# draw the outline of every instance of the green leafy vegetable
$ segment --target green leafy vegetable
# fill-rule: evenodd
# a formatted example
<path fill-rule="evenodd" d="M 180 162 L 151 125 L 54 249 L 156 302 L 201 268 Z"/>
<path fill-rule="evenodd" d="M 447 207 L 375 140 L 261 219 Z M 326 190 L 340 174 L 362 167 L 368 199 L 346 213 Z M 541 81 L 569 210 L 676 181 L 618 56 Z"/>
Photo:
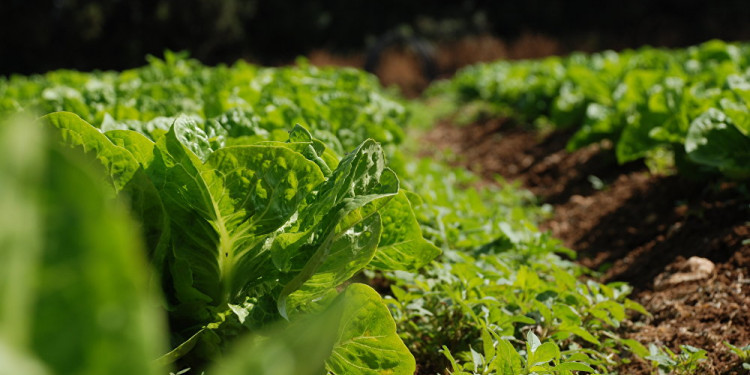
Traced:
<path fill-rule="evenodd" d="M 31 373 L 120 374 L 158 374 L 152 361 L 164 348 L 164 328 L 155 298 L 149 293 L 146 262 L 135 226 L 121 205 L 111 199 L 111 188 L 104 185 L 98 172 L 92 169 L 89 158 L 50 143 L 46 132 L 34 124 L 22 122 L 0 127 L 0 177 L 4 182 L 0 188 L 0 205 L 4 213 L 0 241 L 3 245 L 0 287 L 0 356 L 8 356 L 11 369 Z"/>
<path fill-rule="evenodd" d="M 689 158 L 699 163 L 712 166 L 717 168 L 727 175 L 736 178 L 750 178 L 750 138 L 739 131 L 729 118 L 723 113 L 715 108 L 711 108 L 692 122 L 690 126 L 685 144 L 685 150 Z"/>
<path fill-rule="evenodd" d="M 373 289 L 361 284 L 351 284 L 339 298 L 344 307 L 343 314 L 345 319 L 338 329 L 337 340 L 333 348 L 333 352 L 327 363 L 327 367 L 332 374 L 397 374 L 410 375 L 415 372 L 416 365 L 413 357 L 396 333 L 396 325 L 387 308 L 382 302 L 380 296 Z"/>

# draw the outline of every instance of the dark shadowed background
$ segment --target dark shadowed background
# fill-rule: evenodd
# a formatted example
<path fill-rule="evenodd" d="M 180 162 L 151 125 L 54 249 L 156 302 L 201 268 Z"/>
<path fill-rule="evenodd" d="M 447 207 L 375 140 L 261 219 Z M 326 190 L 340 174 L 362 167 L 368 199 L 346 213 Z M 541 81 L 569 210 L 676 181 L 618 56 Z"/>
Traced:
<path fill-rule="evenodd" d="M 389 32 L 415 34 L 434 45 L 449 44 L 474 35 L 483 38 L 472 47 L 476 54 L 487 48 L 505 49 L 503 53 L 487 54 L 477 60 L 501 57 L 519 58 L 581 50 L 619 49 L 647 44 L 674 47 L 698 43 L 711 38 L 738 40 L 750 38 L 750 8 L 746 1 L 632 0 L 613 6 L 594 0 L 517 1 L 465 0 L 461 1 L 433 0 L 324 0 L 297 1 L 269 0 L 107 0 L 95 1 L 73 0 L 1 0 L 0 5 L 0 74 L 33 73 L 61 68 L 90 69 L 121 69 L 142 65 L 146 54 L 161 54 L 164 49 L 189 50 L 192 56 L 206 63 L 232 62 L 241 58 L 265 64 L 289 63 L 295 56 L 320 52 L 342 56 L 364 53 Z M 518 48 L 515 42 L 530 39 L 537 42 Z M 482 42 L 486 37 L 500 42 Z M 459 48 L 449 53 L 466 53 Z"/>

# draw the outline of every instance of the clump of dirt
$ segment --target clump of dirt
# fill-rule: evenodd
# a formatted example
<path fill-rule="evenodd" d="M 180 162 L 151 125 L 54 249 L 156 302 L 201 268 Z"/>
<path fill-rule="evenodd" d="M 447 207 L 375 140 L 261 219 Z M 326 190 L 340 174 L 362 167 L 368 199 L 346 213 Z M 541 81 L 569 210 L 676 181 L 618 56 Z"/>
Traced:
<path fill-rule="evenodd" d="M 438 150 L 452 149 L 457 155 L 454 161 L 491 180 L 498 174 L 509 180 L 518 180 L 542 200 L 554 206 L 554 216 L 541 226 L 579 253 L 579 263 L 601 272 L 600 281 L 627 281 L 635 288 L 633 299 L 644 305 L 654 316 L 637 318 L 627 335 L 644 343 L 663 344 L 674 350 L 685 344 L 708 350 L 709 361 L 704 364 L 704 374 L 740 374 L 739 359 L 724 346 L 725 341 L 735 345 L 750 345 L 750 246 L 750 195 L 743 184 L 718 180 L 697 182 L 678 176 L 653 176 L 641 162 L 617 165 L 610 142 L 601 142 L 573 152 L 566 151 L 565 146 L 571 134 L 567 132 L 542 133 L 524 128 L 505 119 L 491 119 L 460 127 L 445 123 L 440 124 L 424 138 Z M 649 363 L 636 361 L 621 370 L 624 374 L 649 374 L 652 370 Z M 694 271 L 703 266 L 701 275 Z"/>
<path fill-rule="evenodd" d="M 708 278 L 677 283 L 659 290 L 643 290 L 634 297 L 652 313 L 652 317 L 640 316 L 626 335 L 641 342 L 667 346 L 675 350 L 681 345 L 687 344 L 707 350 L 710 360 L 703 364 L 703 373 L 716 374 L 747 374 L 746 370 L 742 370 L 737 357 L 726 348 L 724 342 L 741 346 L 750 343 L 750 281 L 748 271 L 748 262 L 750 251 L 744 248 L 726 262 L 718 265 Z M 679 257 L 665 269 L 664 274 L 678 274 L 688 260 Z M 623 368 L 621 373 L 635 373 L 632 368 L 644 365 L 634 363 Z"/>

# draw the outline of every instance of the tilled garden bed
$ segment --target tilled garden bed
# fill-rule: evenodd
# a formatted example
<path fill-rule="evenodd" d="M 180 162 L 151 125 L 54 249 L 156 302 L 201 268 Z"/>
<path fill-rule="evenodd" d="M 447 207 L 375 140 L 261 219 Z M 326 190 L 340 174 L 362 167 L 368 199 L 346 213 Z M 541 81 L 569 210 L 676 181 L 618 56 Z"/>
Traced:
<path fill-rule="evenodd" d="M 653 176 L 641 162 L 617 165 L 611 145 L 605 141 L 570 153 L 564 149 L 570 134 L 563 131 L 544 133 L 525 129 L 509 120 L 490 119 L 459 127 L 446 122 L 438 125 L 424 139 L 436 150 L 452 149 L 456 155 L 455 161 L 492 181 L 498 174 L 508 180 L 517 180 L 539 197 L 542 202 L 554 206 L 553 215 L 542 226 L 579 254 L 578 262 L 598 272 L 599 281 L 626 281 L 634 287 L 634 298 L 652 313 L 652 317 L 636 316 L 624 329 L 624 335 L 646 343 L 662 344 L 679 351 L 679 345 L 690 345 L 707 350 L 709 358 L 703 365 L 706 374 L 740 374 L 744 371 L 738 358 L 723 344 L 746 345 L 750 342 L 750 218 L 750 193 L 740 184 L 725 181 L 697 182 L 678 176 Z M 651 365 L 637 360 L 621 369 L 622 374 L 651 374 Z"/>

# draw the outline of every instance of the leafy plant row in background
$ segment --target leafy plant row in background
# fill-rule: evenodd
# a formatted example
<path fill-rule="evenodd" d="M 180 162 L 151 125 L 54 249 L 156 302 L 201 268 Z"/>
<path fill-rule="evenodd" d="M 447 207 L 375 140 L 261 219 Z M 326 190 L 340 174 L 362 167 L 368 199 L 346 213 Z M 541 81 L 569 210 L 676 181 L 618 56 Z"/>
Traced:
<path fill-rule="evenodd" d="M 714 170 L 732 178 L 750 179 L 750 58 L 750 45 L 726 43 L 716 40 L 685 49 L 670 50 L 647 47 L 619 52 L 608 51 L 591 54 L 576 53 L 569 56 L 514 62 L 503 61 L 477 65 L 464 69 L 446 85 L 434 90 L 456 94 L 461 101 L 478 100 L 488 102 L 498 109 L 527 121 L 551 122 L 555 127 L 576 129 L 567 149 L 573 150 L 605 138 L 615 142 L 617 159 L 621 163 L 646 158 L 658 165 L 671 164 L 687 175 L 700 175 Z"/>
<path fill-rule="evenodd" d="M 381 89 L 375 77 L 353 69 L 318 69 L 301 61 L 300 68 L 263 68 L 240 61 L 231 66 L 206 67 L 182 54 L 167 51 L 163 60 L 150 56 L 148 66 L 121 72 L 102 72 L 88 73 L 65 70 L 51 72 L 43 75 L 0 78 L 0 117 L 24 109 L 43 114 L 59 111 L 74 112 L 86 121 L 104 130 L 127 129 L 139 131 L 150 136 L 160 135 L 166 132 L 176 116 L 183 115 L 208 120 L 202 124 L 211 142 L 220 144 L 227 139 L 243 138 L 241 142 L 255 140 L 286 140 L 288 131 L 296 124 L 305 124 L 316 138 L 322 140 L 335 152 L 341 155 L 354 149 L 368 137 L 380 143 L 390 152 L 391 145 L 401 143 L 404 137 L 402 126 L 408 118 L 404 108 Z"/>
<path fill-rule="evenodd" d="M 622 348 L 648 356 L 640 344 L 619 338 L 616 333 L 629 308 L 646 313 L 627 298 L 628 286 L 577 281 L 584 270 L 556 255 L 567 252 L 556 240 L 538 231 L 534 223 L 546 213 L 528 194 L 514 186 L 473 188 L 477 178 L 438 162 L 419 161 L 409 153 L 403 128 L 410 114 L 363 72 L 308 67 L 264 69 L 242 63 L 213 69 L 169 52 L 164 60 L 152 58 L 148 66 L 120 73 L 52 72 L 44 76 L 14 77 L 0 83 L 3 116 L 20 111 L 67 111 L 44 116 L 42 124 L 3 126 L 3 180 L 16 181 L 0 191 L 5 210 L 43 223 L 34 231 L 12 218 L 4 228 L 3 243 L 10 243 L 0 285 L 3 308 L 0 348 L 18 366 L 50 373 L 147 373 L 150 365 L 165 374 L 168 362 L 198 368 L 215 363 L 208 373 L 412 373 L 417 359 L 421 371 L 490 373 L 572 373 L 580 370 L 605 372 L 628 358 Z M 386 276 L 385 300 L 366 285 L 347 283 L 363 268 L 372 277 Z M 22 283 L 11 283 L 18 265 L 31 271 Z M 84 335 L 54 330 L 61 324 Z M 279 358 L 291 358 L 287 368 Z"/>

